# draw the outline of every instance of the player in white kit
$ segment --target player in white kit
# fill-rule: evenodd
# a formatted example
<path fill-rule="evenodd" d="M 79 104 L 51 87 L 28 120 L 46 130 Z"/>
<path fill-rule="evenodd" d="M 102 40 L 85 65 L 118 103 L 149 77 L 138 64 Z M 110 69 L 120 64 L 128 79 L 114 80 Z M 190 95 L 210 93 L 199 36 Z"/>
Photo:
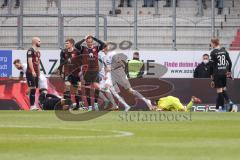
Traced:
<path fill-rule="evenodd" d="M 109 82 L 105 82 L 106 84 L 110 83 L 111 87 L 110 90 L 112 90 L 114 96 L 121 101 L 123 101 L 125 102 L 122 97 L 120 97 L 118 93 L 120 92 L 119 85 L 125 89 L 131 94 L 132 94 L 145 102 L 149 108 L 150 110 L 152 107 L 151 101 L 142 96 L 140 93 L 133 89 L 132 88 L 130 83 L 125 72 L 125 65 L 127 61 L 127 56 L 121 53 L 112 52 L 108 52 L 108 47 L 107 44 L 103 51 L 106 55 L 105 60 L 104 60 L 106 64 L 106 69 L 109 73 L 110 79 L 109 77 L 106 81 L 109 79 Z M 125 111 L 131 110 L 130 109 L 131 107 L 130 106 L 126 104 L 125 107 Z"/>
<path fill-rule="evenodd" d="M 100 95 L 100 97 L 106 101 L 108 97 L 109 100 L 112 104 L 114 106 L 113 109 L 118 109 L 118 106 L 115 101 L 113 97 L 113 96 L 117 98 L 119 102 L 123 104 L 125 108 L 126 112 L 127 111 L 131 108 L 130 107 L 118 93 L 120 92 L 119 88 L 117 87 L 113 87 L 111 73 L 111 52 L 108 52 L 108 47 L 106 44 L 101 52 L 99 52 L 99 63 L 100 68 L 99 75 L 101 80 L 99 84 L 100 84 L 100 89 L 102 92 Z M 106 94 L 107 98 L 104 96 L 104 92 Z"/>

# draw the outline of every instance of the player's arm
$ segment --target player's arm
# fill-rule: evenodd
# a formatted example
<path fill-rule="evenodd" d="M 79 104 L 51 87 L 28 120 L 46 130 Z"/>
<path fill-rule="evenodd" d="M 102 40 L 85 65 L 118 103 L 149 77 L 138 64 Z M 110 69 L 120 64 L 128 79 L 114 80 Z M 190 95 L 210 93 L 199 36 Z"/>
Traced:
<path fill-rule="evenodd" d="M 213 74 L 213 73 L 215 61 L 215 55 L 212 51 L 210 54 L 210 62 L 209 60 L 210 68 L 210 74 L 212 78 Z"/>
<path fill-rule="evenodd" d="M 29 67 L 29 68 L 33 76 L 36 77 L 37 76 L 34 70 L 32 59 L 32 51 L 28 51 L 27 55 L 27 59 Z"/>
<path fill-rule="evenodd" d="M 85 39 L 82 39 L 82 40 L 78 42 L 75 44 L 75 48 L 79 50 L 79 52 L 82 52 L 83 47 L 82 46 L 82 45 L 85 41 Z"/>
<path fill-rule="evenodd" d="M 99 45 L 99 50 L 102 50 L 105 44 L 104 42 L 94 37 L 93 36 L 93 40 L 97 42 Z"/>
<path fill-rule="evenodd" d="M 213 89 L 215 86 L 215 84 L 213 80 L 214 76 L 213 78 L 213 73 L 215 61 L 215 56 L 213 55 L 215 55 L 212 51 L 210 54 L 210 59 L 209 63 L 210 67 L 210 75 L 211 81 L 210 85 Z"/>
<path fill-rule="evenodd" d="M 229 54 L 226 50 L 226 59 L 229 65 L 228 70 L 227 77 L 232 78 L 231 72 L 232 66 L 232 62 L 230 58 Z"/>
<path fill-rule="evenodd" d="M 82 66 L 82 52 L 80 50 L 76 49 L 77 51 L 78 58 L 79 64 L 79 66 Z"/>
<path fill-rule="evenodd" d="M 229 65 L 228 71 L 231 72 L 232 66 L 232 61 L 231 60 L 228 52 L 226 52 L 226 60 L 228 61 Z"/>
<path fill-rule="evenodd" d="M 62 72 L 63 74 L 63 69 L 65 61 L 64 54 L 64 50 L 61 50 L 60 55 L 60 64 L 58 68 L 58 70 L 61 76 Z"/>

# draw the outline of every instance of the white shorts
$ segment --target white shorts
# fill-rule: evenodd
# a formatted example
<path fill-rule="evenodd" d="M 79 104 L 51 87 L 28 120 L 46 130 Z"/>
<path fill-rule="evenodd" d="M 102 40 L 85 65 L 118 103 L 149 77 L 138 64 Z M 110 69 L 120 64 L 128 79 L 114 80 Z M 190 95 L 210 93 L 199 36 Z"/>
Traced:
<path fill-rule="evenodd" d="M 106 80 L 102 79 L 99 83 L 100 87 L 100 89 L 104 89 L 103 90 L 107 88 L 105 86 L 107 85 L 112 86 L 112 81 L 110 72 L 108 73 L 107 73 L 106 77 L 108 78 Z"/>
<path fill-rule="evenodd" d="M 40 89 L 48 89 L 48 81 L 46 77 L 42 74 L 40 74 L 38 85 Z"/>

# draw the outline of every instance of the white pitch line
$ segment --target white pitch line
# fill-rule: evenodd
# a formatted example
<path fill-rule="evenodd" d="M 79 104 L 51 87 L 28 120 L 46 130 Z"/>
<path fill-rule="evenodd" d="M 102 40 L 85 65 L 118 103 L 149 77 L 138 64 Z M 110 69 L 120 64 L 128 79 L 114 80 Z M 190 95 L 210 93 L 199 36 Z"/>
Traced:
<path fill-rule="evenodd" d="M 0 128 L 24 128 L 41 129 L 50 129 L 67 130 L 81 130 L 88 131 L 101 132 L 105 132 L 116 133 L 113 135 L 108 135 L 90 136 L 70 136 L 52 135 L 43 135 L 45 136 L 37 135 L 29 135 L 25 134 L 23 135 L 19 135 L 19 137 L 7 137 L 8 138 L 13 139 L 24 138 L 29 139 L 34 136 L 34 138 L 39 139 L 83 139 L 100 138 L 113 138 L 124 137 L 133 136 L 134 134 L 134 133 L 126 131 L 112 130 L 105 130 L 95 129 L 77 128 L 64 128 L 56 127 L 58 128 L 48 127 L 28 126 L 22 125 L 0 125 Z M 7 139 L 5 137 L 0 137 L 1 138 Z"/>

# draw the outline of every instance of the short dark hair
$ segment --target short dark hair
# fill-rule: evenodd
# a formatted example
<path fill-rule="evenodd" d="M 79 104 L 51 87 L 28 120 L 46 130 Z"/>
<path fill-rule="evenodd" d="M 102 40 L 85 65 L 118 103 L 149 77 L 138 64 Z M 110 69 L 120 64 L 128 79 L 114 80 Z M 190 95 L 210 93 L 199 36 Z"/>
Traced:
<path fill-rule="evenodd" d="M 14 64 L 21 63 L 21 60 L 19 59 L 15 59 L 13 63 Z"/>
<path fill-rule="evenodd" d="M 74 39 L 73 38 L 69 38 L 65 40 L 65 42 L 69 42 L 74 45 L 75 43 Z"/>
<path fill-rule="evenodd" d="M 205 56 L 209 57 L 209 55 L 208 54 L 204 54 L 203 57 Z"/>
<path fill-rule="evenodd" d="M 134 52 L 133 55 L 135 55 L 139 56 L 139 52 Z"/>

